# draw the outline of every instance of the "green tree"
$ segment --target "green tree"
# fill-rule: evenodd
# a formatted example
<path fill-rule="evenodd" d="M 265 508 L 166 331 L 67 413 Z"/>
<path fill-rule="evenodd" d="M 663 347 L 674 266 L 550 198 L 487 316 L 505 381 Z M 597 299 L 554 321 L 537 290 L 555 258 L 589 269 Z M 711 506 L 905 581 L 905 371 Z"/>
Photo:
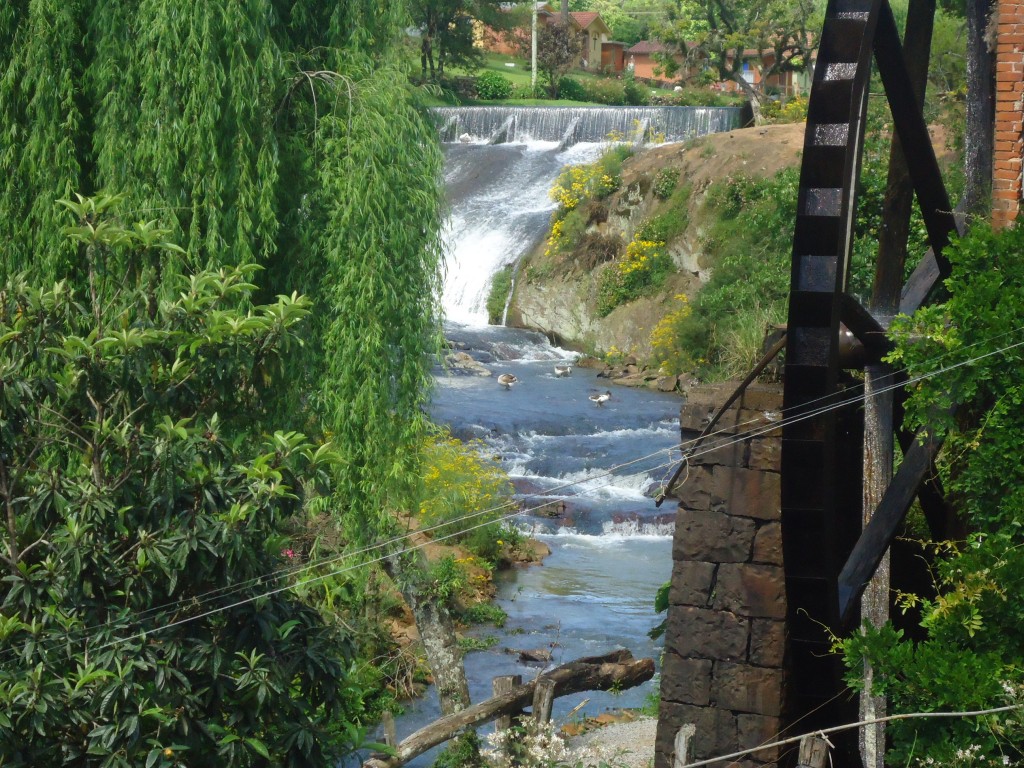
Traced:
<path fill-rule="evenodd" d="M 180 250 L 165 252 L 148 267 L 155 302 L 177 296 L 180 273 L 196 274 L 205 268 L 254 264 L 264 268 L 253 276 L 257 296 L 267 298 L 299 289 L 319 310 L 299 332 L 303 344 L 289 346 L 279 388 L 263 390 L 262 407 L 249 413 L 254 423 L 330 436 L 345 461 L 332 466 L 333 499 L 316 506 L 350 542 L 370 543 L 388 537 L 395 513 L 413 509 L 429 376 L 429 354 L 438 344 L 437 290 L 440 271 L 441 156 L 435 132 L 408 85 L 399 43 L 408 20 L 406 4 L 359 0 L 330 4 L 310 0 L 210 0 L 101 0 L 95 3 L 15 0 L 0 7 L 0 165 L 0 270 L 8 275 L 24 271 L 36 285 L 63 280 L 80 293 L 89 289 L 85 264 L 61 233 L 65 218 L 55 201 L 75 190 L 117 190 L 136 207 L 125 215 L 165 221 Z M 109 280 L 100 300 L 111 299 L 118 287 Z"/>
<path fill-rule="evenodd" d="M 77 293 L 66 280 L 38 290 L 17 276 L 0 288 L 0 500 L 4 515 L 0 601 L 0 761 L 5 766 L 88 764 L 108 766 L 329 765 L 357 746 L 364 702 L 347 677 L 351 646 L 339 623 L 279 587 L 289 584 L 288 529 L 309 497 L 328 491 L 338 453 L 293 431 L 259 434 L 252 416 L 265 410 L 263 394 L 273 383 L 310 307 L 308 299 L 293 294 L 261 306 L 249 303 L 255 266 L 201 270 L 177 283 L 177 298 L 155 302 L 154 259 L 180 251 L 153 222 L 124 226 L 113 212 L 111 197 L 68 204 L 79 216 L 71 237 L 89 288 Z"/>
<path fill-rule="evenodd" d="M 1024 268 L 1019 255 L 1024 245 L 1024 228 L 1017 226 L 1000 234 L 977 224 L 968 235 L 945 250 L 954 270 L 946 284 L 950 298 L 945 304 L 927 307 L 893 324 L 897 350 L 892 357 L 916 382 L 907 403 L 908 423 L 945 439 L 938 463 L 942 484 L 959 517 L 963 533 L 954 540 L 928 543 L 938 595 L 902 595 L 904 607 L 920 611 L 924 639 L 916 644 L 890 627 L 867 630 L 845 642 L 848 661 L 855 684 L 864 657 L 873 665 L 878 693 L 889 696 L 896 712 L 977 709 L 1024 702 L 1024 640 L 1019 630 L 1024 617 L 1024 549 L 1020 533 L 1024 520 L 1024 468 L 1021 463 L 1024 391 L 1019 374 L 1021 364 L 1020 329 L 1024 321 Z M 948 761 L 969 745 L 978 745 L 974 764 L 1020 761 L 1024 729 L 1019 711 L 981 720 L 905 721 L 892 725 L 894 763 L 910 759 Z"/>
<path fill-rule="evenodd" d="M 666 19 L 654 27 L 658 38 L 676 49 L 658 57 L 668 76 L 711 68 L 721 80 L 733 81 L 751 102 L 756 122 L 760 122 L 760 110 L 766 96 L 764 84 L 773 75 L 786 70 L 803 71 L 816 47 L 820 21 L 814 0 L 685 0 L 673 0 L 665 5 Z M 745 77 L 744 64 L 760 68 L 759 83 L 749 82 Z M 752 58 L 738 53 L 747 51 L 757 52 Z M 675 59 L 678 54 L 687 62 L 682 65 Z"/>
<path fill-rule="evenodd" d="M 483 23 L 495 30 L 507 29 L 518 16 L 503 12 L 499 0 L 409 0 L 409 8 L 413 23 L 419 29 L 420 37 L 421 79 L 437 80 L 443 79 L 446 66 L 460 66 L 472 69 L 479 67 L 483 60 L 484 50 L 475 45 L 475 27 L 477 23 Z"/>
<path fill-rule="evenodd" d="M 579 35 L 572 29 L 571 24 L 564 24 L 554 21 L 538 25 L 537 42 L 537 68 L 547 85 L 549 94 L 552 99 L 557 99 L 559 95 L 559 81 L 578 61 L 582 48 L 582 41 Z"/>
<path fill-rule="evenodd" d="M 598 12 L 611 31 L 612 39 L 632 45 L 650 36 L 652 26 L 664 17 L 663 0 L 589 0 L 580 8 L 573 8 L 573 10 L 585 10 Z"/>

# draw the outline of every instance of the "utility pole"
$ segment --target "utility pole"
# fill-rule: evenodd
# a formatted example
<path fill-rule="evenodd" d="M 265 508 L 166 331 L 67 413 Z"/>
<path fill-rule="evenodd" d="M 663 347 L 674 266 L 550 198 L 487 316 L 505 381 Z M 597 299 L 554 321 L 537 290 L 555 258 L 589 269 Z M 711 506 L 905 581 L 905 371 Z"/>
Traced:
<path fill-rule="evenodd" d="M 531 56 L 531 95 L 536 96 L 537 67 L 538 17 L 537 4 L 537 0 L 531 0 L 532 6 L 532 33 Z"/>

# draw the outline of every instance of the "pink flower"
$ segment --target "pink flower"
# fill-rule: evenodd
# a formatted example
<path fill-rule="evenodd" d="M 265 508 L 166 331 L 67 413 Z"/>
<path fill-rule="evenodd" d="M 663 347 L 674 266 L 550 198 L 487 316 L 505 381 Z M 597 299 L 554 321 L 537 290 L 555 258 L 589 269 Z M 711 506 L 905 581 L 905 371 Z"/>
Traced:
<path fill-rule="evenodd" d="M 296 557 L 296 553 L 291 549 L 290 548 L 282 550 L 282 555 L 289 559 L 292 559 Z"/>

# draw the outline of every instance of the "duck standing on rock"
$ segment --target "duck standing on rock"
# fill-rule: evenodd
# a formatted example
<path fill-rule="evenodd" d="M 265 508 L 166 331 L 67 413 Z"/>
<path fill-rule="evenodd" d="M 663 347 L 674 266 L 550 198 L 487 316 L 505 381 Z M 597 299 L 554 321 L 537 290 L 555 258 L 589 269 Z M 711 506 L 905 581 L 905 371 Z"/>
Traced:
<path fill-rule="evenodd" d="M 600 407 L 603 407 L 604 403 L 611 399 L 611 395 L 610 391 L 605 391 L 607 392 L 596 394 L 592 394 L 588 396 L 589 400 L 593 402 Z"/>
<path fill-rule="evenodd" d="M 567 364 L 554 364 L 554 372 L 556 377 L 567 377 L 571 375 L 572 371 L 572 366 Z"/>
<path fill-rule="evenodd" d="M 511 389 L 512 385 L 518 382 L 517 376 L 506 373 L 502 373 L 497 378 L 497 382 L 507 390 Z"/>

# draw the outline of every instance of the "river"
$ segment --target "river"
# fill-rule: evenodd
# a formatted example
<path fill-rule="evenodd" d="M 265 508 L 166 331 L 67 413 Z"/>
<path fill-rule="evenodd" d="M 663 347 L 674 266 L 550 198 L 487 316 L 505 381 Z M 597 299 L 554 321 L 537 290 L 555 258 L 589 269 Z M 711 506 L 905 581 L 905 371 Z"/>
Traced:
<path fill-rule="evenodd" d="M 554 205 L 546 194 L 563 166 L 595 160 L 606 144 L 594 141 L 571 144 L 553 139 L 578 129 L 547 125 L 553 112 L 541 114 L 548 135 L 538 139 L 524 132 L 543 122 L 518 115 L 515 141 L 490 146 L 485 135 L 471 135 L 446 145 L 446 183 L 451 209 L 445 236 L 448 254 L 444 294 L 447 339 L 493 372 L 489 378 L 437 366 L 431 416 L 461 439 L 481 439 L 511 477 L 524 512 L 515 519 L 524 532 L 547 543 L 552 551 L 542 564 L 496 574 L 497 602 L 509 616 L 503 627 L 475 627 L 468 634 L 497 640 L 490 648 L 467 653 L 465 663 L 473 702 L 489 698 L 494 676 L 518 674 L 529 680 L 546 667 L 520 661 L 519 650 L 551 651 L 551 665 L 620 648 L 659 661 L 660 645 L 647 634 L 662 618 L 653 610 L 656 591 L 671 576 L 672 511 L 655 507 L 651 491 L 666 480 L 677 458 L 679 398 L 668 393 L 612 386 L 592 369 L 575 367 L 569 377 L 555 376 L 554 364 L 574 364 L 578 354 L 552 346 L 542 334 L 488 325 L 485 306 L 491 279 L 501 267 L 513 267 L 543 237 Z M 585 701 L 576 718 L 610 709 L 642 707 L 656 689 L 656 680 L 623 692 L 591 692 L 556 699 L 554 713 L 557 720 Z M 408 706 L 397 724 L 399 740 L 440 715 L 434 691 Z M 714 115 L 698 110 L 686 116 L 685 135 L 731 128 L 729 114 Z M 495 381 L 499 373 L 512 373 L 519 381 L 508 391 Z M 539 506 L 563 508 L 557 519 L 539 513 Z M 600 407 L 588 397 L 608 390 L 612 396 Z M 488 113 L 489 126 L 505 124 L 505 115 Z M 411 765 L 428 766 L 434 754 L 427 753 Z M 460 116 L 459 126 L 474 125 Z"/>

